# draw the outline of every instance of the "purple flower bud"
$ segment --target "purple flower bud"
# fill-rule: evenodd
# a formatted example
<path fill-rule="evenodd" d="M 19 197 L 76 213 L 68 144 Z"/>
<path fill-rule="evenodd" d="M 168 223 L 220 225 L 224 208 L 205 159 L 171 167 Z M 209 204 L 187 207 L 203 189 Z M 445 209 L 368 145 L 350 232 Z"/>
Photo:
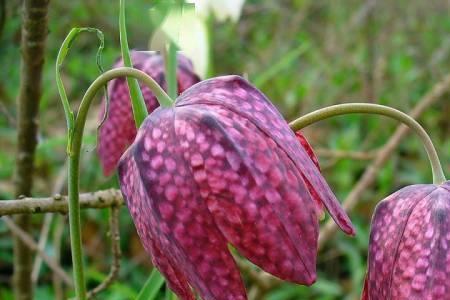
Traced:
<path fill-rule="evenodd" d="M 99 131 L 98 144 L 98 152 L 102 167 L 105 175 L 110 175 L 115 168 L 121 156 L 133 141 L 136 135 L 136 130 L 132 112 L 131 103 L 128 87 L 125 79 L 114 79 L 109 85 L 108 90 L 110 105 L 107 119 L 101 127 Z M 162 56 L 153 52 L 132 51 L 131 56 L 135 68 L 145 72 L 155 80 L 161 86 L 166 90 L 166 85 L 164 71 L 164 62 Z M 177 74 L 178 90 L 179 94 L 200 80 L 193 70 L 191 62 L 184 55 L 178 55 L 178 69 Z M 151 112 L 159 106 L 157 100 L 148 87 L 142 85 L 141 88 L 148 111 Z M 114 67 L 123 67 L 123 61 L 121 60 L 116 63 Z M 101 114 L 103 118 L 104 109 Z"/>
<path fill-rule="evenodd" d="M 406 187 L 389 196 L 378 205 L 373 218 L 370 238 L 368 262 L 368 269 L 362 299 L 367 300 L 399 300 L 450 299 L 450 180 L 441 185 L 414 185 Z"/>
<path fill-rule="evenodd" d="M 352 224 L 336 199 L 309 153 L 310 147 L 303 147 L 276 109 L 262 93 L 239 76 L 226 76 L 200 82 L 184 92 L 177 100 L 173 108 L 159 108 L 150 115 L 139 130 L 135 141 L 122 157 L 119 163 L 120 185 L 141 240 L 158 268 L 166 277 L 171 287 L 182 300 L 194 299 L 189 286 L 195 288 L 203 300 L 247 299 L 239 272 L 227 246 L 229 242 L 243 255 L 266 271 L 284 280 L 309 285 L 315 282 L 318 228 L 316 197 L 325 206 L 339 226 L 348 234 L 355 234 Z"/>

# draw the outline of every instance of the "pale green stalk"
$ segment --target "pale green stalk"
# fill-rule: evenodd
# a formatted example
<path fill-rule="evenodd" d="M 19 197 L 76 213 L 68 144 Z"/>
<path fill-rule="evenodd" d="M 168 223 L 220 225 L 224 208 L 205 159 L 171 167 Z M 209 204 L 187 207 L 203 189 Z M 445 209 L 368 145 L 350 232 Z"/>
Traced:
<path fill-rule="evenodd" d="M 166 78 L 168 95 L 174 100 L 177 96 L 178 92 L 177 77 L 177 48 L 174 43 L 170 41 L 166 46 L 164 55 L 166 70 Z"/>
<path fill-rule="evenodd" d="M 317 122 L 334 116 L 358 113 L 383 115 L 399 121 L 403 123 L 416 133 L 421 140 L 425 148 L 430 162 L 433 175 L 433 184 L 441 184 L 446 181 L 444 173 L 436 150 L 428 134 L 418 122 L 408 115 L 400 111 L 390 107 L 381 105 L 366 103 L 349 103 L 345 104 L 334 105 L 314 111 L 299 118 L 293 121 L 288 125 L 295 131 L 299 130 L 307 126 Z"/>

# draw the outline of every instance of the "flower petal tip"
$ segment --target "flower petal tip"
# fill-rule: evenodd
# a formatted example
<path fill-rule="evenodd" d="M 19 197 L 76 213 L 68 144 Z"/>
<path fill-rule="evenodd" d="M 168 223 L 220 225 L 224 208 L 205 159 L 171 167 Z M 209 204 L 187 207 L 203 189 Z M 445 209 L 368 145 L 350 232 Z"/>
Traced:
<path fill-rule="evenodd" d="M 301 283 L 306 286 L 310 286 L 317 282 L 317 275 L 315 271 L 314 273 L 310 273 L 308 277 L 306 279 L 304 283 Z"/>
<path fill-rule="evenodd" d="M 339 219 L 341 226 L 340 224 L 340 228 L 344 231 L 343 232 L 350 236 L 355 236 L 356 234 L 356 230 L 351 222 L 348 218 L 344 218 L 340 217 Z"/>
<path fill-rule="evenodd" d="M 297 131 L 295 134 L 296 138 L 301 146 L 316 168 L 303 169 L 305 170 L 309 170 L 309 176 L 303 176 L 312 197 L 315 201 L 319 220 L 323 214 L 323 207 L 325 206 L 331 216 L 342 231 L 351 236 L 355 236 L 355 230 L 350 219 L 332 192 L 326 184 L 325 180 L 321 174 L 319 162 L 311 146 L 307 140 L 303 135 L 301 131 Z M 315 184 L 312 183 L 314 179 Z"/>

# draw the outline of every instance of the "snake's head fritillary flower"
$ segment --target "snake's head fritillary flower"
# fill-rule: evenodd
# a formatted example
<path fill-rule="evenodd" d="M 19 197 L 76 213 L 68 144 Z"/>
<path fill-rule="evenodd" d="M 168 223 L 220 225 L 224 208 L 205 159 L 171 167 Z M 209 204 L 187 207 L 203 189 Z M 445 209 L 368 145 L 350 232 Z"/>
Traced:
<path fill-rule="evenodd" d="M 450 299 L 450 180 L 441 185 L 414 185 L 406 187 L 389 196 L 378 205 L 373 218 L 370 238 L 368 262 L 368 270 L 362 300 L 437 300 Z"/>
<path fill-rule="evenodd" d="M 284 280 L 309 285 L 315 282 L 318 229 L 316 197 L 325 206 L 339 226 L 348 234 L 355 233 L 352 225 L 307 150 L 299 141 L 276 109 L 262 93 L 239 76 L 224 76 L 200 82 L 187 90 L 177 98 L 174 107 L 156 109 L 143 123 L 134 142 L 119 161 L 120 185 L 143 245 L 151 255 L 153 262 L 166 277 L 172 289 L 184 300 L 194 300 L 190 287 L 194 288 L 204 300 L 246 300 L 245 290 L 237 267 L 226 245 L 231 244 L 244 256 L 264 270 Z"/>
<path fill-rule="evenodd" d="M 100 128 L 98 140 L 98 152 L 102 167 L 105 175 L 110 175 L 115 169 L 120 158 L 127 148 L 133 141 L 136 135 L 136 130 L 132 112 L 131 103 L 128 86 L 125 79 L 122 78 L 111 81 L 108 88 L 108 93 L 110 101 L 108 114 L 107 118 Z M 131 57 L 135 68 L 140 70 L 146 73 L 150 76 L 161 86 L 166 89 L 163 57 L 159 54 L 153 52 L 135 51 L 131 51 Z M 178 68 L 177 72 L 178 92 L 181 93 L 188 88 L 200 80 L 194 72 L 191 62 L 184 55 L 178 54 Z M 142 85 L 141 88 L 148 111 L 151 112 L 159 106 L 155 97 L 148 87 Z M 115 67 L 123 67 L 123 60 L 116 63 Z M 101 117 L 105 114 L 102 112 Z"/>

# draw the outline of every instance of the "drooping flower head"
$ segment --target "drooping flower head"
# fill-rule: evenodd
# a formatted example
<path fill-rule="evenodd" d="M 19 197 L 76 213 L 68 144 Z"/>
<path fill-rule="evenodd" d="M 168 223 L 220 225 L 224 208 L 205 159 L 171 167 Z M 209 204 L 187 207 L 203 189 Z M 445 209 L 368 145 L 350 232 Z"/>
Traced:
<path fill-rule="evenodd" d="M 307 285 L 315 282 L 318 228 L 316 197 L 327 209 L 340 227 L 348 234 L 354 234 L 354 229 L 307 150 L 299 141 L 276 109 L 262 93 L 239 76 L 224 76 L 200 82 L 181 94 L 172 108 L 157 108 L 143 123 L 133 144 L 122 157 L 119 164 L 120 186 L 143 244 L 157 267 L 166 277 L 172 289 L 184 300 L 194 299 L 190 287 L 194 288 L 204 300 L 246 299 L 245 290 L 237 268 L 227 246 L 229 242 L 243 255 L 266 271 L 284 280 Z"/>
<path fill-rule="evenodd" d="M 406 187 L 388 197 L 377 206 L 373 219 L 369 245 L 368 268 L 362 299 L 367 300 L 441 300 L 450 299 L 450 180 L 441 185 L 414 185 Z"/>
<path fill-rule="evenodd" d="M 136 130 L 132 112 L 131 103 L 128 87 L 125 79 L 121 78 L 110 81 L 108 89 L 110 104 L 107 118 L 99 130 L 98 145 L 98 150 L 99 156 L 103 169 L 105 175 L 110 175 L 116 167 L 121 156 L 133 141 L 136 135 Z M 161 86 L 166 90 L 163 56 L 153 52 L 131 51 L 131 55 L 134 67 L 146 73 L 150 76 Z M 181 93 L 188 88 L 200 80 L 193 71 L 191 62 L 184 55 L 178 55 L 178 68 L 177 72 L 178 92 Z M 142 85 L 141 89 L 148 111 L 151 112 L 159 106 L 155 97 L 148 87 Z M 123 67 L 123 61 L 121 60 L 116 63 L 115 67 Z"/>

